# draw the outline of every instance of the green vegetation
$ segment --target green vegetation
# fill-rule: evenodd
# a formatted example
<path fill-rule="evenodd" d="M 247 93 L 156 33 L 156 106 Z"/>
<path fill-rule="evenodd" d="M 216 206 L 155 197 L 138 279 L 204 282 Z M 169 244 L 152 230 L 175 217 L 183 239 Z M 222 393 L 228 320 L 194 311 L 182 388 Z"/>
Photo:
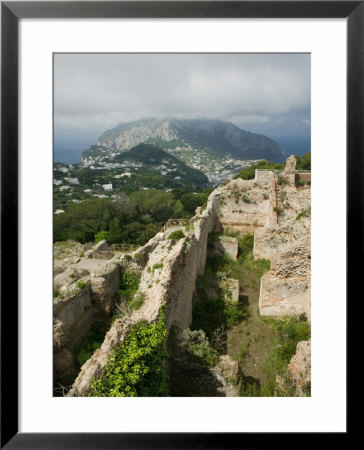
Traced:
<path fill-rule="evenodd" d="M 80 367 L 87 361 L 98 348 L 100 348 L 105 336 L 105 330 L 100 323 L 95 323 L 91 329 L 91 331 L 89 335 L 76 353 L 76 357 Z"/>
<path fill-rule="evenodd" d="M 154 271 L 158 269 L 163 268 L 163 263 L 161 262 L 159 263 L 155 263 L 152 267 L 152 271 Z"/>
<path fill-rule="evenodd" d="M 145 293 L 137 293 L 139 287 L 141 275 L 140 273 L 131 271 L 124 271 L 121 275 L 119 290 L 117 292 L 114 297 L 114 313 L 113 320 L 123 317 L 130 314 L 134 309 L 139 309 L 144 302 L 145 298 Z"/>
<path fill-rule="evenodd" d="M 141 275 L 139 272 L 125 271 L 121 273 L 119 289 L 117 295 L 123 299 L 129 301 L 133 298 L 139 287 Z"/>
<path fill-rule="evenodd" d="M 242 199 L 244 202 L 249 204 L 253 202 L 252 201 L 246 194 L 243 194 Z"/>
<path fill-rule="evenodd" d="M 178 240 L 186 236 L 182 230 L 174 230 L 168 237 L 168 239 L 174 240 Z"/>
<path fill-rule="evenodd" d="M 306 152 L 302 157 L 295 155 L 297 161 L 296 166 L 296 170 L 311 170 L 311 152 L 309 151 L 310 152 Z"/>
<path fill-rule="evenodd" d="M 169 356 L 165 350 L 167 334 L 165 326 L 165 313 L 161 312 L 157 324 L 150 324 L 144 321 L 138 322 L 127 335 L 123 343 L 115 348 L 109 357 L 104 374 L 101 378 L 93 378 L 90 388 L 89 397 L 110 397 L 145 396 L 152 397 L 168 395 L 167 388 L 167 375 L 165 359 Z"/>
<path fill-rule="evenodd" d="M 310 217 L 311 215 L 311 210 L 303 210 L 297 215 L 295 220 L 297 221 L 301 219 L 303 217 Z"/>
<path fill-rule="evenodd" d="M 286 177 L 282 175 L 278 175 L 277 180 L 278 185 L 286 185 L 288 184 L 288 180 L 287 177 Z"/>
<path fill-rule="evenodd" d="M 234 177 L 234 179 L 241 178 L 247 180 L 256 178 L 255 177 L 255 170 L 257 169 L 261 170 L 263 169 L 282 170 L 284 167 L 284 165 L 270 162 L 263 160 L 242 170 Z"/>
<path fill-rule="evenodd" d="M 219 360 L 218 352 L 213 348 L 212 348 L 206 335 L 204 331 L 200 330 L 196 330 L 192 331 L 188 328 L 182 331 L 181 337 L 181 341 L 180 345 L 185 349 L 192 359 L 206 364 L 211 367 L 215 366 Z"/>
<path fill-rule="evenodd" d="M 295 354 L 298 342 L 310 339 L 310 324 L 306 320 L 302 320 L 302 318 L 291 317 L 283 319 L 263 318 L 261 319 L 270 326 L 275 328 L 278 333 L 277 345 L 275 350 L 265 361 L 263 365 L 263 370 L 271 375 L 273 374 L 280 374 L 284 371 L 293 355 Z"/>
<path fill-rule="evenodd" d="M 55 298 L 62 297 L 62 295 L 59 289 L 54 289 L 53 293 L 53 297 Z"/>
<path fill-rule="evenodd" d="M 122 192 L 118 192 L 118 198 L 114 200 L 101 198 L 82 198 L 81 203 L 74 203 L 70 201 L 73 197 L 65 197 L 66 204 L 63 208 L 66 212 L 54 216 L 54 242 L 72 239 L 81 243 L 90 242 L 97 240 L 106 239 L 109 244 L 120 243 L 143 245 L 156 234 L 169 218 L 189 218 L 195 214 L 196 206 L 205 206 L 211 189 L 207 189 L 201 192 L 194 193 L 181 188 L 168 192 L 151 189 L 134 191 L 128 195 Z M 54 199 L 56 206 L 58 200 Z"/>
<path fill-rule="evenodd" d="M 287 366 L 296 351 L 297 343 L 310 338 L 310 326 L 304 314 L 298 318 L 294 317 L 278 318 L 268 318 L 260 317 L 261 326 L 268 327 L 265 336 L 259 336 L 266 340 L 265 348 L 269 345 L 270 349 L 269 354 L 262 361 L 260 365 L 260 379 L 255 379 L 251 377 L 242 377 L 240 384 L 240 396 L 268 397 L 287 396 L 296 396 L 295 390 L 286 371 Z M 242 364 L 244 372 L 244 361 L 249 355 L 249 348 L 252 344 L 252 340 L 248 341 L 241 351 Z M 310 382 L 304 389 L 305 394 L 309 396 L 310 390 Z M 276 383 L 277 375 L 280 380 L 279 384 Z M 254 354 L 255 358 L 258 356 L 255 349 Z"/>
<path fill-rule="evenodd" d="M 85 282 L 80 281 L 78 282 L 77 283 L 77 288 L 81 290 L 85 287 L 87 283 Z"/>
<path fill-rule="evenodd" d="M 312 185 L 311 184 L 311 180 L 299 180 L 298 182 L 298 186 Z"/>
<path fill-rule="evenodd" d="M 108 232 L 104 230 L 102 230 L 95 234 L 95 240 L 94 238 L 95 243 L 97 243 L 103 240 L 105 240 L 107 241 L 108 236 Z"/>

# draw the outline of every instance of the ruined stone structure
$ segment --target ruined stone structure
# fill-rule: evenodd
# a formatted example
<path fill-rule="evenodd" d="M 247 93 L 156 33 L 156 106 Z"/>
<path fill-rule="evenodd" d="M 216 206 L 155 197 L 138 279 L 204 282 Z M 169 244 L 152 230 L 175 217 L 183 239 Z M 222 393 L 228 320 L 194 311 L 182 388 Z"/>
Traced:
<path fill-rule="evenodd" d="M 165 306 L 167 331 L 174 322 L 182 329 L 188 327 L 192 320 L 192 307 L 197 276 L 204 273 L 206 258 L 208 233 L 230 229 L 245 233 L 255 233 L 254 257 L 270 259 L 272 269 L 261 278 L 259 307 L 261 315 L 296 315 L 304 313 L 310 316 L 310 186 L 296 187 L 295 158 L 290 156 L 282 175 L 271 171 L 256 171 L 255 180 L 235 179 L 211 192 L 206 209 L 198 208 L 194 217 L 181 228 L 186 236 L 173 243 L 168 237 L 172 229 L 166 226 L 144 246 L 131 253 L 127 259 L 122 253 L 113 253 L 104 242 L 92 249 L 82 259 L 55 276 L 55 283 L 65 292 L 73 292 L 69 284 L 62 286 L 66 273 L 82 273 L 85 285 L 55 304 L 55 368 L 58 362 L 72 360 L 72 350 L 88 333 L 95 315 L 110 314 L 112 307 L 112 296 L 116 292 L 121 271 L 126 269 L 139 271 L 142 275 L 138 292 L 144 296 L 143 305 L 129 315 L 115 320 L 105 337 L 103 344 L 82 367 L 69 394 L 71 396 L 82 396 L 87 394 L 92 378 L 101 374 L 107 362 L 110 351 L 123 340 L 132 327 L 140 320 L 156 321 L 161 307 Z M 233 239 L 220 239 L 215 251 L 227 252 L 233 258 L 237 258 L 237 241 Z M 228 280 L 234 301 L 239 294 L 239 288 L 235 280 Z M 89 268 L 88 275 L 83 273 L 85 261 L 100 268 L 98 272 Z"/>

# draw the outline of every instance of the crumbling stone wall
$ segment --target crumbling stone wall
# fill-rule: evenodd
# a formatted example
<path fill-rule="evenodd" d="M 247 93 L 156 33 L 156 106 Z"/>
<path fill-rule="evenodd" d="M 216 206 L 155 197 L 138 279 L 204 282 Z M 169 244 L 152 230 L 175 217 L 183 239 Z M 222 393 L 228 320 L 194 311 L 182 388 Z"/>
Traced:
<path fill-rule="evenodd" d="M 65 385 L 70 383 L 74 374 L 76 362 L 74 352 L 82 343 L 89 333 L 94 320 L 94 313 L 91 301 L 91 286 L 89 280 L 81 290 L 75 286 L 73 290 L 64 298 L 58 299 L 54 305 L 53 340 L 53 346 L 54 352 L 53 356 L 54 366 L 54 376 L 57 381 Z"/>
<path fill-rule="evenodd" d="M 307 396 L 307 392 L 305 392 L 306 385 L 311 382 L 311 340 L 307 341 L 302 341 L 297 344 L 296 351 L 295 355 L 292 358 L 287 368 L 288 373 L 296 390 L 297 396 Z"/>
<path fill-rule="evenodd" d="M 164 306 L 166 311 L 166 326 L 168 331 L 174 322 L 182 329 L 188 327 L 192 320 L 192 303 L 196 277 L 204 272 L 206 259 L 208 233 L 214 230 L 218 222 L 218 209 L 219 201 L 218 192 L 214 191 L 209 198 L 206 209 L 193 218 L 193 228 L 184 238 L 177 241 L 174 245 L 168 240 L 169 230 L 164 233 L 158 233 L 147 245 L 149 250 L 147 262 L 143 269 L 139 290 L 145 294 L 145 300 L 140 309 L 134 311 L 128 316 L 115 320 L 105 337 L 103 344 L 83 366 L 68 396 L 83 396 L 87 394 L 93 377 L 101 375 L 107 363 L 109 353 L 116 345 L 121 344 L 130 330 L 139 320 L 145 320 L 151 323 L 158 319 L 160 308 Z M 156 263 L 162 261 L 162 267 L 153 269 Z"/>
<path fill-rule="evenodd" d="M 307 207 L 309 198 L 305 192 L 298 201 L 296 196 L 298 191 L 293 185 L 289 185 L 287 197 L 294 207 L 289 207 L 282 217 L 284 223 L 278 224 L 274 213 L 276 186 L 273 172 L 264 171 L 264 175 L 257 173 L 255 180 L 235 180 L 215 190 L 210 196 L 205 210 L 197 209 L 197 214 L 192 220 L 192 230 L 185 230 L 185 237 L 173 243 L 168 238 L 170 231 L 160 232 L 141 249 L 137 250 L 138 258 L 123 259 L 121 263 L 141 270 L 141 280 L 139 290 L 145 297 L 143 305 L 128 316 L 116 320 L 107 333 L 103 344 L 83 366 L 69 394 L 71 396 L 82 396 L 87 394 L 92 378 L 103 373 L 110 351 L 124 340 L 125 336 L 138 321 L 145 320 L 151 323 L 157 321 L 161 306 L 166 308 L 166 324 L 168 331 L 174 322 L 182 329 L 188 327 L 192 320 L 192 305 L 196 276 L 204 273 L 207 248 L 207 239 L 210 232 L 228 228 L 245 233 L 255 232 L 254 257 L 271 259 L 271 270 L 261 280 L 260 306 L 261 314 L 283 315 L 304 312 L 309 313 L 310 266 L 309 261 L 309 236 L 306 218 L 297 226 L 292 222 L 303 200 Z M 306 240 L 300 253 L 297 244 L 304 235 Z M 294 177 L 294 169 L 290 165 L 285 174 Z M 291 225 L 287 224 L 287 220 L 291 220 Z"/>
<path fill-rule="evenodd" d="M 54 378 L 62 384 L 67 385 L 73 381 L 77 364 L 75 354 L 89 334 L 96 319 L 104 320 L 112 314 L 113 296 L 119 287 L 121 269 L 120 265 L 105 261 L 93 263 L 88 255 L 97 255 L 97 251 L 108 252 L 108 247 L 105 241 L 96 245 L 96 250 L 91 250 L 84 260 L 83 267 L 79 257 L 72 265 L 65 267 L 64 276 L 58 272 L 55 277 L 55 286 L 59 291 L 59 296 L 54 298 L 53 318 Z M 82 273 L 83 277 L 76 276 L 75 273 Z M 64 284 L 59 285 L 62 279 Z"/>
<path fill-rule="evenodd" d="M 259 183 L 254 180 L 249 180 L 237 179 L 218 189 L 220 195 L 219 214 L 219 219 L 222 229 L 229 229 L 234 231 L 238 231 L 242 233 L 254 233 L 256 229 L 266 226 L 269 204 L 269 184 L 265 183 Z"/>

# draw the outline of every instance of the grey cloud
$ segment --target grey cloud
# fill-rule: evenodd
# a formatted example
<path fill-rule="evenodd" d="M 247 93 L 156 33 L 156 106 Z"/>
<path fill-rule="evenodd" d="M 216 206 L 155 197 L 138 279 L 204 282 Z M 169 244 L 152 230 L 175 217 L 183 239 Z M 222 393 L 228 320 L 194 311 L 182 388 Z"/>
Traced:
<path fill-rule="evenodd" d="M 297 130 L 306 134 L 310 117 L 310 55 L 306 54 L 56 54 L 54 68 L 54 101 L 55 139 L 63 133 L 85 133 L 89 130 L 102 132 L 121 123 L 146 117 L 160 117 L 164 116 L 214 118 L 231 121 L 252 131 L 278 128 L 284 130 L 285 124 L 291 131 L 293 122 L 297 119 Z"/>

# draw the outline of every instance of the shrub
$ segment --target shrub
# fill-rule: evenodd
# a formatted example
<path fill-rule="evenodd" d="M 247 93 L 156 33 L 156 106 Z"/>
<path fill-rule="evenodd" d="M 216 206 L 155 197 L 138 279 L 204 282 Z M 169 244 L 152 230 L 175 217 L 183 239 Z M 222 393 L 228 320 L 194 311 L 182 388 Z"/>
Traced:
<path fill-rule="evenodd" d="M 181 337 L 182 339 L 181 344 L 192 357 L 203 362 L 211 367 L 215 366 L 218 363 L 219 359 L 217 351 L 211 347 L 208 339 L 205 334 L 203 330 L 196 330 L 192 331 L 188 328 L 183 331 Z"/>
<path fill-rule="evenodd" d="M 134 259 L 138 259 L 142 256 L 141 253 L 135 253 L 134 255 Z"/>
<path fill-rule="evenodd" d="M 144 292 L 141 292 L 134 296 L 134 297 L 130 303 L 130 306 L 131 308 L 136 310 L 140 308 L 143 304 L 145 300 L 145 296 L 146 296 Z"/>
<path fill-rule="evenodd" d="M 58 298 L 58 297 L 62 297 L 62 295 L 59 289 L 55 289 L 53 292 L 53 297 Z"/>
<path fill-rule="evenodd" d="M 158 269 L 163 268 L 163 263 L 161 262 L 159 263 L 157 263 L 152 266 L 152 270 L 154 271 Z"/>
<path fill-rule="evenodd" d="M 185 237 L 185 235 L 182 230 L 174 230 L 168 237 L 168 239 L 174 240 L 178 240 L 184 237 Z"/>
<path fill-rule="evenodd" d="M 311 215 L 311 211 L 309 210 L 302 210 L 296 217 L 296 221 L 300 220 L 303 217 L 310 217 Z"/>
<path fill-rule="evenodd" d="M 130 261 L 132 259 L 131 255 L 127 254 L 125 254 L 124 257 L 127 261 Z"/>
<path fill-rule="evenodd" d="M 109 357 L 103 376 L 92 380 L 89 397 L 107 397 L 164 396 L 168 395 L 167 386 L 167 373 L 165 360 L 168 355 L 165 350 L 167 334 L 165 326 L 165 313 L 161 312 L 157 324 L 150 324 L 145 321 L 141 321 L 136 324 L 127 335 L 123 343 L 115 348 Z"/>
<path fill-rule="evenodd" d="M 127 271 L 121 272 L 120 281 L 118 295 L 129 302 L 133 298 L 139 287 L 141 275 L 137 272 Z"/>
<path fill-rule="evenodd" d="M 81 290 L 85 287 L 87 283 L 85 282 L 80 281 L 77 283 L 77 287 Z"/>
<path fill-rule="evenodd" d="M 253 202 L 252 201 L 245 193 L 242 197 L 242 199 L 244 202 L 249 204 Z"/>
<path fill-rule="evenodd" d="M 288 184 L 288 180 L 285 176 L 281 175 L 280 174 L 277 178 L 277 181 L 278 185 L 286 185 Z"/>
<path fill-rule="evenodd" d="M 108 232 L 103 230 L 101 230 L 101 231 L 95 234 L 95 243 L 97 243 L 103 240 L 107 240 L 108 234 Z"/>
<path fill-rule="evenodd" d="M 305 396 L 310 397 L 311 397 L 311 381 L 307 381 L 302 388 L 303 392 L 304 392 Z"/>

